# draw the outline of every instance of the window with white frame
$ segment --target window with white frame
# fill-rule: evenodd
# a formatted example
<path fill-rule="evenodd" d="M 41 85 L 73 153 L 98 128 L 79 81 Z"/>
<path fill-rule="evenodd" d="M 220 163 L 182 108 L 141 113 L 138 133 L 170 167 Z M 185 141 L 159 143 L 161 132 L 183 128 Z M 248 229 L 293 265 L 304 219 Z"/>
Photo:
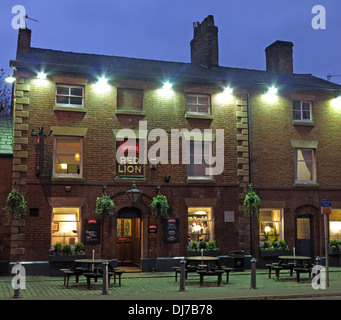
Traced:
<path fill-rule="evenodd" d="M 190 114 L 209 115 L 211 114 L 210 99 L 210 95 L 194 94 L 186 94 L 186 113 Z"/>
<path fill-rule="evenodd" d="M 312 103 L 309 101 L 293 101 L 293 120 L 300 121 L 312 121 Z"/>
<path fill-rule="evenodd" d="M 79 208 L 53 208 L 52 225 L 51 229 L 52 233 L 51 238 L 51 245 L 53 246 L 58 242 L 64 244 L 73 245 L 79 241 L 80 227 Z"/>
<path fill-rule="evenodd" d="M 84 88 L 83 86 L 71 85 L 57 84 L 56 87 L 56 100 L 55 102 L 57 106 L 74 107 L 83 107 L 84 105 Z"/>
<path fill-rule="evenodd" d="M 266 240 L 270 242 L 284 240 L 283 216 L 282 212 L 284 211 L 281 209 L 260 209 L 259 223 L 260 241 L 260 246 L 264 246 L 263 245 Z"/>
<path fill-rule="evenodd" d="M 55 136 L 54 141 L 54 176 L 67 176 L 82 177 L 82 145 L 83 139 L 80 137 Z"/>
<path fill-rule="evenodd" d="M 315 150 L 313 149 L 295 149 L 295 182 L 302 183 L 314 183 L 315 181 L 316 172 L 315 163 Z"/>
<path fill-rule="evenodd" d="M 209 163 L 211 162 L 212 150 L 212 141 L 191 140 L 188 145 L 189 149 L 189 153 L 188 176 L 189 179 L 210 179 L 212 176 L 205 171 L 210 167 Z"/>

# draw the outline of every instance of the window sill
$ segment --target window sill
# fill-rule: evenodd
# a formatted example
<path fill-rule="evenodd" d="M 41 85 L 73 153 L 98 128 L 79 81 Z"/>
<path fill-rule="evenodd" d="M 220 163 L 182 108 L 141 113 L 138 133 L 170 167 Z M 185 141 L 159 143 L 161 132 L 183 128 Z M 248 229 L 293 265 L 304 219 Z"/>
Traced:
<path fill-rule="evenodd" d="M 142 116 L 146 116 L 146 111 L 140 110 L 142 111 L 136 110 L 115 110 L 115 114 L 118 115 L 131 115 Z"/>
<path fill-rule="evenodd" d="M 85 113 L 88 111 L 83 107 L 66 107 L 58 106 L 54 106 L 53 109 L 53 111 L 61 111 L 74 112 L 78 112 Z"/>
<path fill-rule="evenodd" d="M 215 179 L 211 178 L 187 178 L 186 181 L 186 183 L 215 183 L 216 181 Z"/>
<path fill-rule="evenodd" d="M 309 126 L 314 127 L 315 125 L 316 124 L 312 121 L 307 121 L 293 120 L 292 125 L 295 126 Z"/>
<path fill-rule="evenodd" d="M 86 179 L 83 177 L 67 176 L 52 176 L 51 179 L 51 181 L 62 181 L 60 180 L 67 181 L 65 180 L 74 181 L 83 181 Z"/>
<path fill-rule="evenodd" d="M 313 182 L 295 182 L 294 185 L 294 187 L 319 187 L 319 183 Z"/>
<path fill-rule="evenodd" d="M 212 115 L 208 115 L 196 114 L 186 113 L 185 116 L 185 118 L 201 119 L 212 120 L 214 119 L 214 116 Z"/>

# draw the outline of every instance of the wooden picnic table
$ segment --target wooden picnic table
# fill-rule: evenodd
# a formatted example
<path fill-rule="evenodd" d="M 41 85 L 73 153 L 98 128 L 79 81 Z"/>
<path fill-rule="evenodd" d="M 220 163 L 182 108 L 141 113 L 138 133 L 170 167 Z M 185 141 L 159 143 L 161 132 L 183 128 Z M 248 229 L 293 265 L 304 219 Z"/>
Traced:
<path fill-rule="evenodd" d="M 219 262 L 219 258 L 218 257 L 208 256 L 192 256 L 188 257 L 185 257 L 185 260 L 191 262 L 189 261 L 194 261 L 196 264 L 196 266 L 200 266 L 198 263 L 201 262 L 201 266 L 205 266 L 207 266 L 207 270 L 209 270 L 211 269 L 210 264 L 210 262 L 214 262 L 218 268 L 219 269 L 221 269 L 221 266 Z M 204 262 L 207 262 L 207 264 L 204 264 Z"/>

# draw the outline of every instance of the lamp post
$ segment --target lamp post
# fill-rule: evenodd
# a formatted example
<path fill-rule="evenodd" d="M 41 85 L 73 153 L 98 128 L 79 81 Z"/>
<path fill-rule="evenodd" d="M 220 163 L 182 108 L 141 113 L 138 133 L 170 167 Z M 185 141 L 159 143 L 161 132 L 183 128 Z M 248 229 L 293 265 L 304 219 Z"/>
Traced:
<path fill-rule="evenodd" d="M 127 191 L 126 192 L 126 193 L 131 201 L 132 203 L 136 203 L 140 198 L 142 193 L 142 191 L 141 191 L 136 188 L 136 184 L 134 183 L 133 183 L 132 187 L 133 188 Z"/>

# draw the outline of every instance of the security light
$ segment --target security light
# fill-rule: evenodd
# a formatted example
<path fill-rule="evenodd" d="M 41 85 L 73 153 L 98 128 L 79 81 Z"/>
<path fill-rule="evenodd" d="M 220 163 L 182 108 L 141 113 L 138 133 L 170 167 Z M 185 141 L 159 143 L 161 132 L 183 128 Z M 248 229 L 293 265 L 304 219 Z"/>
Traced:
<path fill-rule="evenodd" d="M 10 83 L 10 84 L 16 81 L 16 78 L 12 76 L 7 76 L 9 77 L 6 77 L 5 81 L 8 83 Z"/>
<path fill-rule="evenodd" d="M 37 76 L 38 79 L 42 80 L 46 79 L 46 74 L 43 72 L 39 72 Z"/>

